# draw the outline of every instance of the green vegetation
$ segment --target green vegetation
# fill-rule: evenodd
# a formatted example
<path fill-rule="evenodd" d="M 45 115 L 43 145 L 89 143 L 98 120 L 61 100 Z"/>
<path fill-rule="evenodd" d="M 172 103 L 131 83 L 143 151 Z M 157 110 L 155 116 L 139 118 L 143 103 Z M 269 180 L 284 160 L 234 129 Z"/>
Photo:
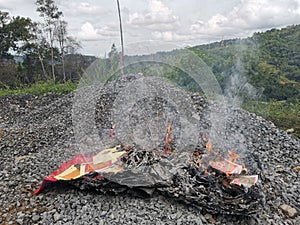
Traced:
<path fill-rule="evenodd" d="M 280 29 L 272 29 L 268 31 L 260 33 L 256 33 L 251 37 L 243 39 L 226 40 L 206 45 L 197 46 L 190 48 L 209 65 L 219 82 L 226 96 L 228 88 L 232 88 L 233 83 L 229 81 L 236 73 L 241 86 L 237 88 L 235 93 L 238 98 L 242 100 L 241 105 L 244 109 L 262 116 L 266 119 L 272 121 L 277 126 L 285 130 L 293 128 L 296 136 L 300 137 L 300 41 L 300 25 L 295 25 Z M 243 79 L 250 83 L 258 92 L 245 94 L 242 89 L 243 83 Z"/>
<path fill-rule="evenodd" d="M 209 67 L 218 81 L 222 89 L 224 95 L 238 100 L 243 108 L 262 116 L 267 119 L 273 121 L 279 128 L 286 129 L 294 128 L 296 136 L 300 136 L 299 124 L 300 124 L 300 43 L 300 25 L 294 25 L 281 29 L 274 29 L 260 33 L 256 33 L 251 37 L 244 39 L 222 40 L 224 41 L 187 48 L 201 58 Z M 168 57 L 177 63 L 175 66 L 165 65 L 161 65 L 153 63 L 140 63 L 133 68 L 129 68 L 129 72 L 142 72 L 146 75 L 162 75 L 180 86 L 185 88 L 190 91 L 199 91 L 198 86 L 185 71 L 180 70 L 179 68 L 190 68 L 194 66 L 190 59 L 177 57 L 185 50 L 175 50 L 171 52 L 161 52 L 148 56 L 135 56 L 146 61 L 152 58 L 164 58 Z"/>
<path fill-rule="evenodd" d="M 37 11 L 43 22 L 37 22 L 33 21 L 29 18 L 24 18 L 19 16 L 15 17 L 11 17 L 8 12 L 0 11 L 0 88 L 14 88 L 24 84 L 30 85 L 36 82 L 43 81 L 52 81 L 58 83 L 66 82 L 68 80 L 74 81 L 78 79 L 83 70 L 87 67 L 85 62 L 87 57 L 81 57 L 75 52 L 81 47 L 79 42 L 75 39 L 68 35 L 67 22 L 63 20 L 63 14 L 55 4 L 55 0 L 36 0 Z M 75 61 L 70 59 L 72 58 L 77 60 Z"/>
<path fill-rule="evenodd" d="M 246 110 L 257 114 L 268 120 L 273 122 L 276 126 L 284 130 L 290 129 L 294 129 L 293 134 L 299 138 L 300 138 L 300 100 L 286 101 L 276 101 L 272 100 L 268 102 L 264 102 L 254 101 L 245 102 L 242 107 Z"/>
<path fill-rule="evenodd" d="M 263 88 L 263 94 L 264 100 L 269 100 L 273 99 L 277 100 L 300 99 L 300 46 L 299 42 L 300 38 L 300 25 L 295 25 L 280 29 L 274 29 L 261 33 L 256 33 L 251 37 L 243 39 L 226 40 L 206 45 L 196 46 L 189 49 L 193 51 L 207 63 L 212 69 L 224 91 L 229 80 L 233 73 L 238 73 L 241 77 L 245 77 L 251 85 L 257 88 Z"/>
<path fill-rule="evenodd" d="M 77 84 L 70 81 L 65 82 L 67 83 L 60 84 L 56 84 L 49 82 L 38 82 L 30 86 L 24 86 L 23 88 L 15 89 L 0 89 L 0 96 L 10 95 L 15 94 L 25 94 L 40 95 L 51 92 L 53 93 L 60 94 L 65 94 L 69 93 L 73 91 L 77 88 Z"/>

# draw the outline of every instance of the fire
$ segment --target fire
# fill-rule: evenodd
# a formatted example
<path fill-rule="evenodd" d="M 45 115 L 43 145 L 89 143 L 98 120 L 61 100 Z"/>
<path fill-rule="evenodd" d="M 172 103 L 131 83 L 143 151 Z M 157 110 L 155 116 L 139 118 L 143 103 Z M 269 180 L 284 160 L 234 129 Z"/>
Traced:
<path fill-rule="evenodd" d="M 237 162 L 236 161 L 240 156 L 237 154 L 229 150 L 228 153 L 228 161 L 232 162 L 233 163 Z"/>
<path fill-rule="evenodd" d="M 171 131 L 171 125 L 169 123 L 166 130 L 167 133 L 170 133 Z"/>
<path fill-rule="evenodd" d="M 169 152 L 169 141 L 170 143 L 173 139 L 172 138 L 172 135 L 171 137 L 169 136 L 171 131 L 171 126 L 172 125 L 168 124 L 166 130 L 165 141 L 165 145 L 164 154 L 168 154 Z"/>
<path fill-rule="evenodd" d="M 227 188 L 229 187 L 229 182 L 227 180 L 223 180 L 222 184 Z"/>
<path fill-rule="evenodd" d="M 206 149 L 208 152 L 209 154 L 211 152 L 212 148 L 212 143 L 209 141 L 207 141 L 206 144 Z"/>

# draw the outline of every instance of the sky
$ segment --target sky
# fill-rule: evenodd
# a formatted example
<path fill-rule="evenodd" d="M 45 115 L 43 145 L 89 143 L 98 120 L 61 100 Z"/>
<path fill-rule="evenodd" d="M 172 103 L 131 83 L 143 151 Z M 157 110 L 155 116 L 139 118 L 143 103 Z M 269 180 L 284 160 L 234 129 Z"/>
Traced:
<path fill-rule="evenodd" d="M 234 38 L 242 38 L 250 36 L 255 32 L 259 32 L 274 28 L 281 28 L 290 25 L 300 24 L 300 0 L 120 0 L 125 48 L 125 54 L 144 54 L 161 50 L 167 50 L 197 45 Z M 77 39 L 82 45 L 81 53 L 101 57 L 105 56 L 110 50 L 113 43 L 121 50 L 118 14 L 116 0 L 55 0 L 56 5 L 63 13 L 64 19 L 68 24 L 69 35 Z M 40 21 L 39 15 L 36 11 L 35 0 L 0 0 L 0 10 L 9 12 L 11 16 L 18 16 L 29 17 L 35 21 Z"/>

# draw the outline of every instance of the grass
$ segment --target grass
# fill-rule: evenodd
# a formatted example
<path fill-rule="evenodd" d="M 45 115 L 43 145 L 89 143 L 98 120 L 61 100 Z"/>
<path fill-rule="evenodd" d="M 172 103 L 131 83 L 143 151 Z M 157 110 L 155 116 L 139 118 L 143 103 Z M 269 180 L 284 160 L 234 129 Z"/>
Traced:
<path fill-rule="evenodd" d="M 25 94 L 40 95 L 51 92 L 54 93 L 61 95 L 59 94 L 66 94 L 71 92 L 77 88 L 77 84 L 70 81 L 67 82 L 62 84 L 55 84 L 52 82 L 38 82 L 30 86 L 27 86 L 21 87 L 17 89 L 0 89 L 0 96 L 3 96 L 17 94 Z"/>
<path fill-rule="evenodd" d="M 276 126 L 284 130 L 293 128 L 294 130 L 293 136 L 294 135 L 300 138 L 300 99 L 292 99 L 294 100 L 282 101 L 277 101 L 273 100 L 268 102 L 250 101 L 244 103 L 242 107 L 246 110 L 257 114 L 268 120 L 273 122 Z"/>

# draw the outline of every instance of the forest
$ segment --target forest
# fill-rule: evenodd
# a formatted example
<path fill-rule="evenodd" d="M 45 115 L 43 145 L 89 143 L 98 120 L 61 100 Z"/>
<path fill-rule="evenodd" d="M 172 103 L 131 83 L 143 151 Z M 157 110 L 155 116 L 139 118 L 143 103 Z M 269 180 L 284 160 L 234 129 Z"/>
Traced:
<path fill-rule="evenodd" d="M 4 89 L 21 87 L 25 85 L 31 85 L 37 82 L 46 81 L 51 81 L 55 83 L 64 83 L 68 80 L 75 81 L 79 79 L 79 73 L 82 73 L 82 68 L 86 68 L 96 58 L 92 56 L 85 56 L 77 53 L 81 46 L 79 41 L 68 35 L 68 24 L 64 20 L 63 13 L 58 8 L 52 0 L 48 1 L 36 0 L 36 10 L 40 17 L 42 22 L 37 22 L 33 21 L 29 18 L 19 17 L 11 17 L 8 12 L 0 11 L 0 63 L 1 67 L 0 72 L 0 88 Z"/>
<path fill-rule="evenodd" d="M 300 38 L 300 25 L 293 25 L 280 29 L 272 29 L 265 32 L 258 32 L 247 38 L 226 40 L 212 43 L 189 47 L 169 52 L 159 52 L 154 54 L 164 57 L 169 57 L 177 60 L 176 56 L 183 50 L 189 50 L 202 59 L 217 79 L 225 95 L 239 97 L 241 106 L 246 109 L 262 115 L 284 129 L 293 128 L 296 135 L 300 135 Z M 16 17 L 11 17 L 8 12 L 0 11 L 0 94 L 15 93 L 21 93 L 33 88 L 33 93 L 39 93 L 53 90 L 46 88 L 51 84 L 55 91 L 59 85 L 67 84 L 67 91 L 60 91 L 64 93 L 73 90 L 90 64 L 97 59 L 103 65 L 99 75 L 107 74 L 119 69 L 119 53 L 114 43 L 106 58 L 98 59 L 96 57 L 83 55 L 78 52 L 81 47 L 80 42 L 68 35 L 68 24 L 64 19 L 63 14 L 52 1 L 36 0 L 36 9 L 43 22 L 34 22 L 30 18 Z M 190 91 L 199 91 L 191 78 L 183 71 L 175 67 L 163 65 L 145 65 L 141 63 L 133 68 L 125 68 L 127 72 L 142 72 L 146 75 L 151 75 L 158 72 L 175 83 L 186 88 Z M 189 59 L 178 59 L 178 63 L 189 67 Z M 134 58 L 147 59 L 149 56 L 125 56 L 125 60 Z M 236 84 L 236 89 L 231 88 Z"/>
<path fill-rule="evenodd" d="M 249 96 L 243 96 L 241 106 L 247 110 L 258 114 L 270 120 L 283 129 L 290 129 L 296 136 L 300 137 L 300 40 L 300 25 L 294 25 L 279 29 L 272 29 L 265 32 L 256 33 L 251 37 L 243 39 L 226 40 L 206 45 L 192 47 L 191 50 L 196 52 L 210 67 L 224 90 L 226 90 L 226 85 L 230 76 L 238 72 L 240 80 L 244 80 L 253 86 L 257 91 Z"/>

